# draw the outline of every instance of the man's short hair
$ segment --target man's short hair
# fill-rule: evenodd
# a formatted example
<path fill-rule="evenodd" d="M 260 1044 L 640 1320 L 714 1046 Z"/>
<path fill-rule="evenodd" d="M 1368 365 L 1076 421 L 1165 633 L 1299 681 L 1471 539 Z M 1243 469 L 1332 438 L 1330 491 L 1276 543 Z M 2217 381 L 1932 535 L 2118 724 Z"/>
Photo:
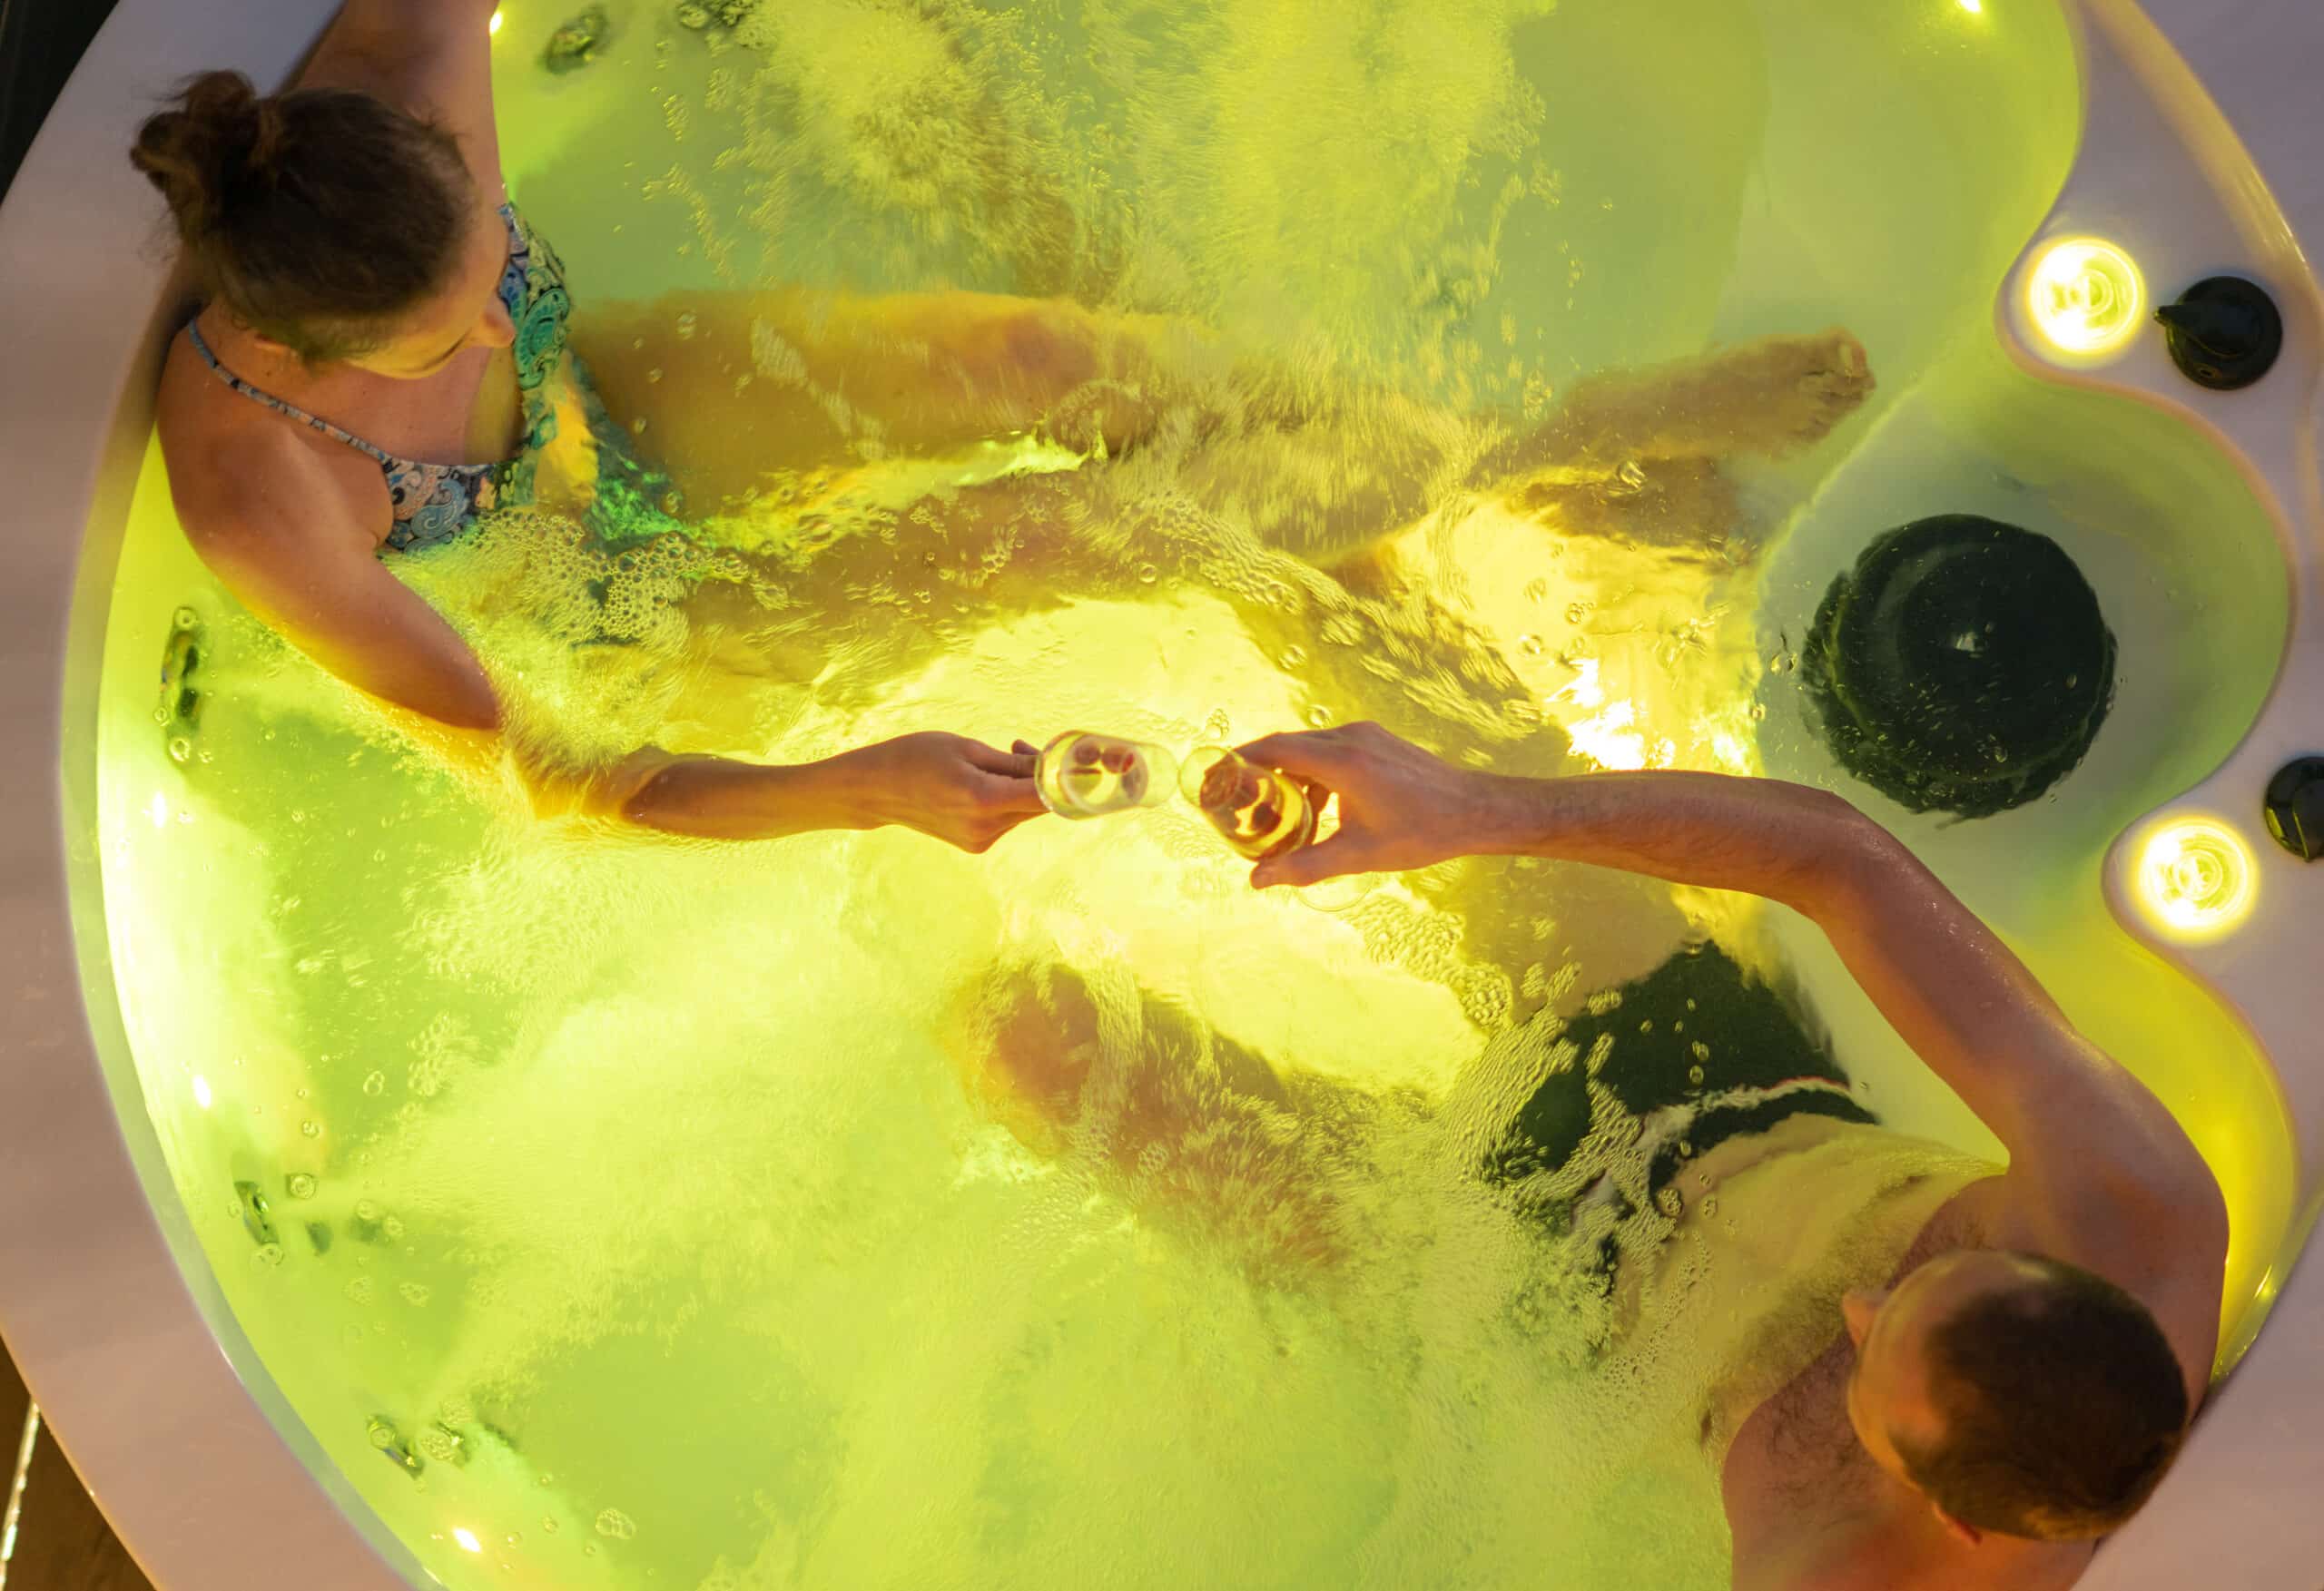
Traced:
<path fill-rule="evenodd" d="M 2152 1313 L 2123 1290 L 2088 1271 L 2053 1261 L 2024 1255 L 2038 1273 L 2014 1286 L 1982 1292 L 1929 1334 L 1927 1376 L 1944 1433 L 1924 1448 L 1898 1445 L 1908 1475 L 1949 1517 L 1973 1528 L 2012 1537 L 2060 1540 L 2100 1537 L 2126 1522 L 2151 1495 L 2180 1449 L 2191 1409 L 2182 1370 Z"/>

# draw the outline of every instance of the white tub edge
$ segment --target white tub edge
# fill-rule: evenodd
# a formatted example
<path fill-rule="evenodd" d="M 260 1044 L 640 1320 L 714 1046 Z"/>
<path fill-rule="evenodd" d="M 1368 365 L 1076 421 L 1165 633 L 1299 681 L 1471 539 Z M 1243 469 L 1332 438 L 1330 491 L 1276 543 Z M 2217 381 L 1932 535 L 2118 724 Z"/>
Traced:
<path fill-rule="evenodd" d="M 149 1577 L 162 1586 L 400 1591 L 428 1577 L 345 1486 L 286 1409 L 217 1293 L 181 1212 L 154 1210 L 143 1188 L 170 1184 L 133 1080 L 125 1078 L 119 1112 L 98 1051 L 128 1054 L 104 955 L 95 858 L 94 702 L 110 575 L 83 582 L 84 548 L 117 549 L 152 420 L 151 398 L 171 295 L 151 192 L 123 159 L 126 133 L 156 96 L 195 65 L 239 64 L 263 82 L 285 75 L 332 9 L 330 0 L 242 0 L 205 18 L 186 0 L 122 0 L 30 152 L 0 216 L 0 344 L 9 349 L 0 392 L 0 454 L 12 494 L 10 576 L 0 587 L 0 720 L 14 729 L 0 781 L 0 942 L 10 946 L 10 1034 L 0 1086 L 0 1331 L 73 1462 Z"/>
<path fill-rule="evenodd" d="M 2245 1020 L 2275 1062 L 2303 1174 L 2285 1254 L 2262 1287 L 2276 1293 L 2271 1314 L 2249 1354 L 2208 1404 L 2180 1461 L 2150 1508 L 2103 1547 L 2078 1591 L 2306 1591 L 2324 1581 L 2324 1513 L 2315 1503 L 2324 1435 L 2324 1261 L 2292 1262 L 2316 1217 L 2324 1147 L 2324 1063 L 2313 1036 L 2324 1026 L 2312 934 L 2324 927 L 2324 865 L 2299 863 L 2272 844 L 2260 820 L 2260 792 L 2289 757 L 2324 751 L 2324 490 L 2318 471 L 2318 384 L 2324 379 L 2324 309 L 2310 249 L 2324 237 L 2324 164 L 2314 158 L 2324 120 L 2315 86 L 2324 76 L 2324 8 L 2311 0 L 2083 0 L 2093 87 L 2143 93 L 2196 154 L 2235 235 L 2175 241 L 2182 279 L 2151 284 L 2168 296 L 2207 269 L 2241 270 L 2268 282 L 2287 301 L 2288 364 L 2250 393 L 2223 399 L 2198 394 L 2156 354 L 2141 368 L 2105 372 L 2210 429 L 2230 430 L 2261 494 L 2278 516 L 2292 587 L 2291 629 L 2276 691 L 2244 740 L 2215 774 L 2128 829 L 2106 863 L 2109 902 L 2127 928 L 2216 989 Z M 2165 940 L 2141 914 L 2130 872 L 2145 829 L 2174 816 L 2214 816 L 2233 825 L 2257 859 L 2260 892 L 2255 914 L 2232 938 L 2198 946 Z M 2044 237 L 2079 224 L 2072 180 Z M 2099 179 L 2136 185 L 2143 173 L 2120 163 Z"/>

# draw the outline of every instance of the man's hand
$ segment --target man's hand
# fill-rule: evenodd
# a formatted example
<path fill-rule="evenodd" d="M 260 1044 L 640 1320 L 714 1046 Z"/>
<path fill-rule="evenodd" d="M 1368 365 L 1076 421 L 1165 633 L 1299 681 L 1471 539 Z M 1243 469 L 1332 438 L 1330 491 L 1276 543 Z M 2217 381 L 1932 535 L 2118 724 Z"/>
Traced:
<path fill-rule="evenodd" d="M 1309 885 L 1350 873 L 1409 870 L 1465 854 L 1473 848 L 1494 784 L 1489 777 L 1460 771 L 1371 722 L 1359 722 L 1323 731 L 1271 735 L 1241 748 L 1241 755 L 1262 766 L 1275 768 L 1302 782 L 1319 809 L 1336 793 L 1340 827 L 1328 839 L 1259 863 L 1251 879 L 1256 888 Z"/>
<path fill-rule="evenodd" d="M 1031 778 L 1038 757 L 1022 742 L 1008 752 L 965 737 L 938 732 L 910 734 L 841 754 L 822 765 L 838 782 L 860 820 L 853 827 L 899 824 L 973 853 L 985 852 L 1007 832 L 1045 811 Z"/>

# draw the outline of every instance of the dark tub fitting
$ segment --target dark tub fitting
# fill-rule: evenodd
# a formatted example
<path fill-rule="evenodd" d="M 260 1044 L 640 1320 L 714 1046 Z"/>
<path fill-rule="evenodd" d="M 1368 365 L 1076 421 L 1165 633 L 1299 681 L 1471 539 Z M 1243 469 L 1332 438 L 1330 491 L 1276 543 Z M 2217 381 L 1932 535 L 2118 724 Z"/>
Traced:
<path fill-rule="evenodd" d="M 597 59 L 610 39 L 611 23 L 605 6 L 594 5 L 564 22 L 551 35 L 542 56 L 543 64 L 551 74 L 562 74 L 581 69 Z"/>
<path fill-rule="evenodd" d="M 2284 334 L 2281 315 L 2271 297 L 2259 285 L 2238 276 L 2216 276 L 2194 284 L 2176 303 L 2160 307 L 2156 317 L 2166 329 L 2166 341 L 2174 364 L 2191 380 L 2211 390 L 2232 391 L 2254 385 L 2270 370 L 2281 353 Z"/>
<path fill-rule="evenodd" d="M 2269 783 L 2263 806 L 2270 832 L 2288 851 L 2311 862 L 2324 856 L 2324 757 L 2312 756 L 2297 759 L 2284 766 Z"/>
<path fill-rule="evenodd" d="M 2046 535 L 1978 516 L 1955 515 L 1920 520 L 1879 536 L 1828 588 L 1801 653 L 1802 682 L 1832 754 L 1851 774 L 1908 810 L 1983 818 L 2022 806 L 2048 791 L 2083 761 L 2112 705 L 2116 645 L 2092 589 L 2070 556 Z"/>

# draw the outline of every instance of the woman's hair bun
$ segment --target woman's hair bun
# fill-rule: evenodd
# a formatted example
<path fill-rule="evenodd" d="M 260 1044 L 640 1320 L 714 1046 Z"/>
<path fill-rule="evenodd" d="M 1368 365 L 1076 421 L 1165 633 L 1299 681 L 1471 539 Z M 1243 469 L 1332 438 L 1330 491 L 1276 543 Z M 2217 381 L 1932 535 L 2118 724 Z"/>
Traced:
<path fill-rule="evenodd" d="M 239 73 L 222 71 L 199 75 L 183 87 L 174 106 L 150 117 L 140 130 L 130 158 L 165 197 L 182 238 L 191 242 L 219 225 L 236 195 L 252 183 L 272 182 L 285 142 L 285 120 L 278 103 L 260 95 L 250 79 Z"/>

